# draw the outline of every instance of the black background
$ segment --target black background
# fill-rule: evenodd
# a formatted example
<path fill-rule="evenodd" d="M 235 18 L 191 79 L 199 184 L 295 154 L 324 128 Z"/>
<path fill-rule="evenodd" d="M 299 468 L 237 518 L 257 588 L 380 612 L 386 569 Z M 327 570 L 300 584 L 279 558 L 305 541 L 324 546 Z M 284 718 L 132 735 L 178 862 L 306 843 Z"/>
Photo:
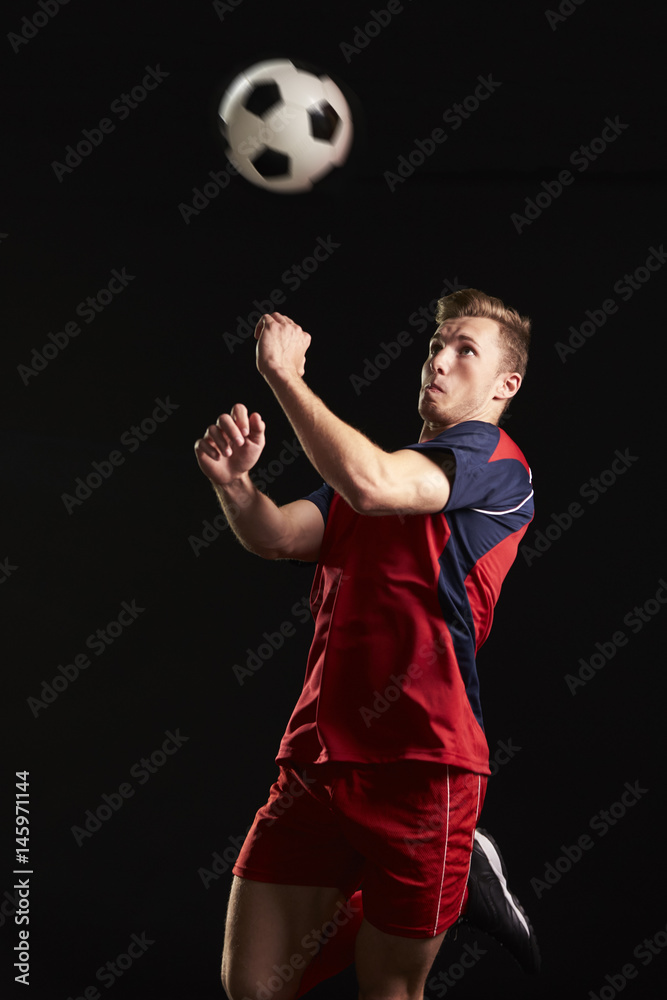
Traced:
<path fill-rule="evenodd" d="M 632 952 L 646 938 L 667 942 L 661 849 L 665 610 L 654 598 L 666 573 L 663 521 L 664 274 L 645 271 L 631 297 L 616 290 L 665 241 L 663 15 L 649 5 L 561 4 L 570 13 L 551 23 L 540 3 L 404 3 L 381 31 L 358 34 L 382 5 L 243 1 L 217 11 L 210 2 L 83 3 L 72 0 L 37 30 L 22 22 L 42 9 L 27 2 L 4 7 L 3 207 L 0 220 L 3 281 L 3 601 L 7 635 L 3 812 L 11 835 L 14 771 L 31 771 L 30 988 L 16 986 L 17 995 L 72 999 L 101 984 L 96 971 L 126 950 L 133 933 L 155 942 L 110 986 L 112 996 L 219 997 L 218 966 L 230 870 L 214 875 L 214 855 L 230 857 L 275 777 L 274 755 L 302 681 L 311 630 L 293 610 L 308 594 L 313 568 L 263 562 L 245 552 L 220 525 L 214 493 L 196 466 L 192 446 L 209 423 L 238 400 L 263 413 L 268 440 L 260 467 L 276 460 L 294 434 L 255 367 L 252 339 L 230 348 L 223 338 L 277 287 L 287 294 L 281 309 L 312 334 L 307 381 L 334 411 L 390 451 L 418 438 L 416 400 L 426 339 L 409 317 L 452 286 L 478 286 L 533 317 L 534 333 L 529 373 L 506 426 L 532 464 L 538 510 L 525 544 L 552 526 L 542 552 L 521 550 L 498 604 L 494 632 L 478 658 L 491 755 L 504 743 L 518 749 L 491 780 L 483 821 L 502 845 L 512 881 L 540 934 L 544 969 L 539 979 L 527 979 L 495 944 L 450 992 L 457 997 L 612 997 L 623 965 L 635 965 L 623 995 L 651 998 L 666 972 L 664 952 L 646 962 Z M 236 68 L 273 55 L 302 58 L 322 67 L 355 95 L 359 105 L 356 152 L 342 176 L 305 196 L 264 193 L 236 175 L 196 216 L 182 210 L 226 163 L 213 116 L 222 83 Z M 41 369 L 25 377 L 37 351 L 124 267 L 128 286 Z M 313 490 L 321 480 L 302 455 L 277 475 L 268 492 L 281 504 Z M 14 850 L 10 841 L 3 852 L 0 933 L 9 953 L 18 940 L 12 901 Z M 52 165 L 106 116 L 116 129 L 59 180 Z M 296 632 L 241 686 L 232 671 L 287 621 Z M 456 131 L 443 124 L 443 115 L 489 75 L 501 84 Z M 403 330 L 412 338 L 397 360 L 359 390 L 351 379 Z M 111 104 L 157 66 L 167 76 L 123 121 L 110 112 Z M 628 641 L 573 694 L 565 680 L 621 629 Z M 85 643 L 132 601 L 143 611 L 99 657 Z M 512 217 L 568 167 L 574 179 L 532 222 L 516 225 Z M 310 256 L 320 237 L 340 245 L 296 290 L 286 288 L 281 275 Z M 556 348 L 610 297 L 619 308 L 563 361 Z M 67 509 L 63 498 L 116 450 L 125 458 L 89 497 Z M 127 781 L 134 794 L 79 845 L 73 832 Z M 583 171 L 569 157 L 602 134 L 608 116 L 628 127 Z M 30 709 L 63 666 L 87 650 L 91 664 L 49 703 Z M 400 182 L 386 176 L 439 126 L 447 140 Z M 142 783 L 131 769 L 178 730 L 187 741 Z M 124 433 L 150 416 L 161 398 L 173 411 L 133 452 L 120 441 Z M 592 846 L 547 889 L 535 881 L 586 833 Z M 644 790 L 602 837 L 592 820 L 621 799 L 626 781 Z M 617 450 L 633 458 L 603 493 L 589 483 L 611 467 Z M 468 935 L 444 944 L 433 974 L 456 963 Z M 323 996 L 356 996 L 352 972 L 317 990 Z M 559 536 L 555 518 L 576 502 L 581 513 Z M 640 630 L 623 619 L 653 598 Z M 7 958 L 1 976 L 11 988 L 15 971 Z"/>

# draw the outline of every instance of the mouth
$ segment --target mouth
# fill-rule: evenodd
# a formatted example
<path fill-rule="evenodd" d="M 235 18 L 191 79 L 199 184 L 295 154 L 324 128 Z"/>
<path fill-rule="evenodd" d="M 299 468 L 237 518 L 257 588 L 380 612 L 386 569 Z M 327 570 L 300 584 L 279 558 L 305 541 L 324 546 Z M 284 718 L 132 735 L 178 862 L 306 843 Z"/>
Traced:
<path fill-rule="evenodd" d="M 424 393 L 442 393 L 443 390 L 434 383 L 428 383 L 424 388 Z"/>

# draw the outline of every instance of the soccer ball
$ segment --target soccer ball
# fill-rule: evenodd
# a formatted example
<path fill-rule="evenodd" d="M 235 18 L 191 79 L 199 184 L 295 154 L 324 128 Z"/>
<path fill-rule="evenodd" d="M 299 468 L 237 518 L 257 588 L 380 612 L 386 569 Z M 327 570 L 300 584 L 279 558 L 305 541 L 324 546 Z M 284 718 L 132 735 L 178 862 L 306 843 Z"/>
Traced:
<path fill-rule="evenodd" d="M 353 134 L 352 114 L 343 93 L 328 76 L 300 68 L 290 59 L 276 59 L 256 64 L 236 77 L 224 94 L 218 110 L 220 129 L 226 144 L 227 156 L 242 176 L 259 186 L 278 193 L 295 193 L 308 191 L 333 168 L 343 165 L 350 151 Z"/>

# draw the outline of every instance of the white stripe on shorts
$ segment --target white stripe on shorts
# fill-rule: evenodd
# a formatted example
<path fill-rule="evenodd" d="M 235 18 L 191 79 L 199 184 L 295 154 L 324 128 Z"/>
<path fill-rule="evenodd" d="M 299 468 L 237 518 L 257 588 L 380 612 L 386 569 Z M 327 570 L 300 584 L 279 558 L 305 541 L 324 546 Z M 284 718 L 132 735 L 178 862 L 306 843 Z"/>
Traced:
<path fill-rule="evenodd" d="M 458 916 L 460 918 L 465 895 L 465 890 L 467 886 L 472 860 L 472 853 L 474 846 L 475 832 L 475 828 L 479 819 L 480 811 L 481 781 L 481 778 L 478 774 L 478 794 L 476 812 L 476 821 L 472 831 L 471 847 L 468 871 L 466 879 L 466 885 L 462 893 Z"/>
<path fill-rule="evenodd" d="M 440 889 L 438 899 L 438 904 L 432 936 L 436 936 L 442 896 L 442 891 L 444 882 L 446 866 L 448 844 L 449 828 L 450 792 L 449 765 L 447 765 L 447 810 L 446 833 Z"/>

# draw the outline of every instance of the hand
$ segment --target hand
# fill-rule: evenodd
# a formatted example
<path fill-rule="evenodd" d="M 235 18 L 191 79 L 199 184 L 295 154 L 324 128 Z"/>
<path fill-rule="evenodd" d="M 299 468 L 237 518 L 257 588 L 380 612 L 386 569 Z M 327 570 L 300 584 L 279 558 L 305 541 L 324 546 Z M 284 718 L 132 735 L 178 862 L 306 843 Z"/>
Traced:
<path fill-rule="evenodd" d="M 247 408 L 244 404 L 234 404 L 230 415 L 224 414 L 219 417 L 215 425 L 209 426 L 204 436 L 195 443 L 195 452 L 198 464 L 204 474 L 216 485 L 225 486 L 238 479 L 255 465 L 264 447 L 265 441 L 265 423 L 256 411 L 249 416 Z"/>
<path fill-rule="evenodd" d="M 275 312 L 261 317 L 256 327 L 254 335 L 257 342 L 257 368 L 269 383 L 273 375 L 303 377 L 305 370 L 305 355 L 311 341 L 311 336 L 290 319 L 279 313 Z"/>

